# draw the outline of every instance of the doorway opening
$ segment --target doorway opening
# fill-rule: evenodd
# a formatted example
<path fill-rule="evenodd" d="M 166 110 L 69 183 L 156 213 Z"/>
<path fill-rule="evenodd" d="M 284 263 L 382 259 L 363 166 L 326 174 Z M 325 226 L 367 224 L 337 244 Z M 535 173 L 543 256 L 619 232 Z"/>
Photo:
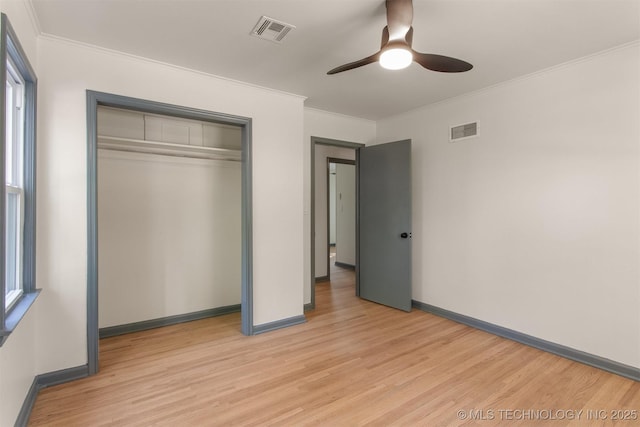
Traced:
<path fill-rule="evenodd" d="M 329 159 L 342 159 L 355 165 L 356 149 L 365 146 L 363 144 L 311 136 L 311 234 L 310 291 L 310 297 L 305 305 L 305 310 L 315 309 L 315 286 L 316 282 L 328 281 L 330 277 L 330 248 L 329 197 L 328 193 L 329 185 Z"/>
<path fill-rule="evenodd" d="M 87 332 L 88 370 L 90 375 L 97 373 L 99 368 L 98 353 L 99 348 L 98 287 L 98 151 L 99 145 L 98 122 L 98 108 L 103 108 L 134 112 L 151 115 L 155 120 L 160 117 L 211 124 L 212 129 L 218 129 L 222 126 L 239 132 L 240 136 L 239 150 L 233 153 L 222 147 L 218 150 L 205 150 L 191 147 L 189 142 L 182 147 L 172 147 L 161 141 L 156 141 L 156 149 L 165 150 L 178 150 L 186 157 L 195 155 L 195 151 L 204 152 L 206 156 L 225 154 L 239 160 L 240 190 L 240 251 L 240 295 L 241 329 L 244 335 L 253 335 L 252 307 L 251 208 L 251 119 L 185 107 L 91 91 L 87 91 L 87 140 L 88 170 L 87 195 L 88 199 L 87 214 L 88 238 L 87 271 Z M 144 139 L 132 138 L 126 141 L 118 137 L 112 137 L 107 141 L 112 147 L 124 144 L 138 145 L 138 149 L 148 149 Z M 170 130 L 175 123 L 170 123 L 167 128 L 171 138 L 175 137 L 175 126 Z"/>
<path fill-rule="evenodd" d="M 327 270 L 327 279 L 331 280 L 331 265 L 354 270 L 356 266 L 356 184 L 355 161 L 330 157 L 326 159 L 328 164 L 327 171 L 327 194 L 328 220 L 329 266 Z"/>

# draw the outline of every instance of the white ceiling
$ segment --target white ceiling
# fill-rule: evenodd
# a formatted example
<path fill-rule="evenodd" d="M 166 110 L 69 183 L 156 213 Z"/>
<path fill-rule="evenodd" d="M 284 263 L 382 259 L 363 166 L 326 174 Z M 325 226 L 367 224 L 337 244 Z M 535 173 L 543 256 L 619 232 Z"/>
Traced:
<path fill-rule="evenodd" d="M 349 115 L 376 120 L 488 86 L 632 41 L 640 38 L 640 0 L 414 0 L 414 50 L 457 57 L 473 64 L 474 70 L 460 74 L 447 74 L 428 71 L 415 64 L 402 71 L 387 71 L 375 64 L 332 76 L 325 75 L 329 69 L 367 56 L 379 50 L 382 29 L 386 18 L 383 0 L 31 0 L 42 33 L 116 50 L 286 92 L 307 96 L 306 106 Z M 280 45 L 248 35 L 262 14 L 297 26 Z"/>

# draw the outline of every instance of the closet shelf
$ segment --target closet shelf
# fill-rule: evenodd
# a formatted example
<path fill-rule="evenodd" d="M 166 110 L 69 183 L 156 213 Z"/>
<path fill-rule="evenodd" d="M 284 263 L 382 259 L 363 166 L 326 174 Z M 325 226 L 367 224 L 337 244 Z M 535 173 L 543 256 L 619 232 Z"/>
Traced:
<path fill-rule="evenodd" d="M 137 139 L 98 135 L 98 148 L 108 150 L 134 152 L 152 154 L 157 154 L 170 156 L 233 161 L 241 161 L 242 154 L 241 150 L 202 146 L 189 145 Z"/>

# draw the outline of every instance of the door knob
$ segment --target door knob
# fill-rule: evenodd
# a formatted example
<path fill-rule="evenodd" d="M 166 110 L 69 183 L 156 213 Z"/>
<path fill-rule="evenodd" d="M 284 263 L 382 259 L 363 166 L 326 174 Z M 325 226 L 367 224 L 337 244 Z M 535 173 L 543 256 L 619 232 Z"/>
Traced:
<path fill-rule="evenodd" d="M 404 232 L 402 233 L 401 233 L 400 237 L 404 239 L 409 238 L 407 237 L 411 237 L 409 233 L 405 232 Z"/>

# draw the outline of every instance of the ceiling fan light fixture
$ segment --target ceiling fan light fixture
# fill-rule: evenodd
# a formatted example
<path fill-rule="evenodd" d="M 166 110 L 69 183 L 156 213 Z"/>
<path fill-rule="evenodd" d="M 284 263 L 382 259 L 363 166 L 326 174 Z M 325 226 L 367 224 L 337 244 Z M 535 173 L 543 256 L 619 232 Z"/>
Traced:
<path fill-rule="evenodd" d="M 332 75 L 364 66 L 378 61 L 383 68 L 391 70 L 398 70 L 408 67 L 413 61 L 428 70 L 446 73 L 457 73 L 469 71 L 473 68 L 472 64 L 452 57 L 418 52 L 412 49 L 413 35 L 413 0 L 386 0 L 385 4 L 387 11 L 387 23 L 382 32 L 381 47 L 379 51 L 362 59 L 345 64 L 330 70 L 327 74 Z"/>
<path fill-rule="evenodd" d="M 383 51 L 380 56 L 379 62 L 382 67 L 389 70 L 398 70 L 406 68 L 410 65 L 413 60 L 413 56 L 412 52 L 408 49 L 403 47 L 394 47 Z"/>

